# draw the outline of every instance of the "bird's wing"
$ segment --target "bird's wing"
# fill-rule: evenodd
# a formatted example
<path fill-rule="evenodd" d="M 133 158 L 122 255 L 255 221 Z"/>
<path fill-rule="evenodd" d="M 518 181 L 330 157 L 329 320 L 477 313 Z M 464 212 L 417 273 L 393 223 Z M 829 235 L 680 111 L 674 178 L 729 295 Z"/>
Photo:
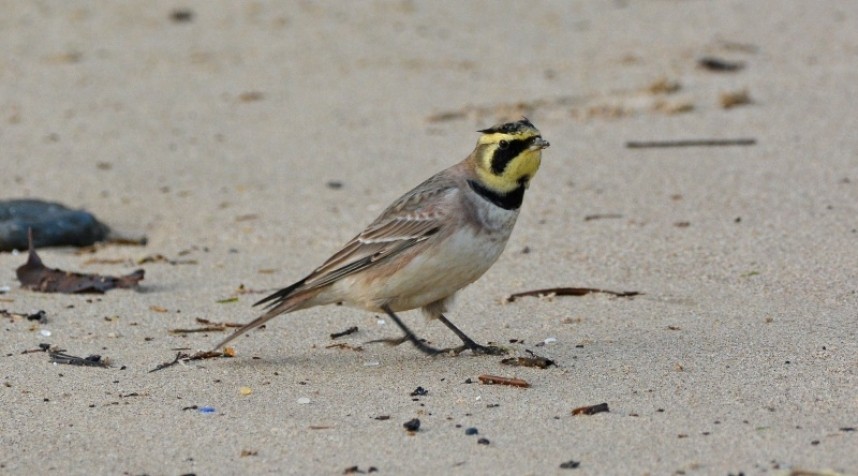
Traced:
<path fill-rule="evenodd" d="M 344 247 L 306 277 L 294 285 L 279 291 L 267 297 L 255 304 L 269 303 L 270 308 L 275 306 L 296 292 L 316 289 L 330 284 L 344 277 L 361 271 L 380 261 L 393 257 L 439 232 L 444 225 L 445 218 L 453 208 L 453 203 L 459 190 L 451 183 L 435 183 L 430 179 L 396 201 L 362 232 L 349 241 Z"/>

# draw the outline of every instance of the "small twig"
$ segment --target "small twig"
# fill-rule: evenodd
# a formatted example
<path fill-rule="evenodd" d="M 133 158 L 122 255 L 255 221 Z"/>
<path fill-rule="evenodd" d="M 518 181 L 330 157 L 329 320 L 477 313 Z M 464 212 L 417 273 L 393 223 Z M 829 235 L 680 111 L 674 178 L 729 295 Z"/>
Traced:
<path fill-rule="evenodd" d="M 613 213 L 607 213 L 603 214 L 593 214 L 584 216 L 584 222 L 589 221 L 601 219 L 618 219 L 623 217 L 623 214 Z"/>
<path fill-rule="evenodd" d="M 239 328 L 244 326 L 240 323 L 228 322 L 217 322 L 202 318 L 196 318 L 196 321 L 201 324 L 207 325 L 218 326 L 233 328 Z"/>
<path fill-rule="evenodd" d="M 741 138 L 737 139 L 700 139 L 678 140 L 656 141 L 630 141 L 626 142 L 626 147 L 631 149 L 652 148 L 692 147 L 707 147 L 730 146 L 746 146 L 755 145 L 757 141 L 753 138 Z"/>
<path fill-rule="evenodd" d="M 530 387 L 530 384 L 524 380 L 516 378 L 512 378 L 490 375 L 481 375 L 477 378 L 484 384 L 495 384 L 513 386 L 517 387 L 526 388 Z"/>
<path fill-rule="evenodd" d="M 349 344 L 344 342 L 335 343 L 325 346 L 326 349 L 338 348 L 339 349 L 350 350 L 358 352 L 362 352 L 363 348 L 360 346 L 353 346 Z"/>
<path fill-rule="evenodd" d="M 171 367 L 181 362 L 184 362 L 230 356 L 226 352 L 212 351 L 201 351 L 191 355 L 179 351 L 173 361 L 163 363 L 148 372 L 150 373 Z"/>
<path fill-rule="evenodd" d="M 343 331 L 330 334 L 330 338 L 333 340 L 348 335 L 358 332 L 358 328 L 357 326 L 353 326 Z"/>
<path fill-rule="evenodd" d="M 190 355 L 182 352 L 178 352 L 174 360 L 173 361 L 160 364 L 148 372 L 150 373 L 164 369 L 170 367 L 179 363 L 181 359 L 190 357 L 188 356 Z"/>
<path fill-rule="evenodd" d="M 21 354 L 37 353 L 42 352 L 48 352 L 52 350 L 51 345 L 46 343 L 40 343 L 38 349 L 30 349 L 22 351 Z M 66 350 L 54 347 L 52 351 L 59 352 L 63 352 Z"/>
<path fill-rule="evenodd" d="M 619 292 L 593 288 L 559 287 L 557 288 L 550 288 L 527 291 L 511 294 L 505 298 L 505 302 L 513 302 L 520 297 L 539 297 L 552 295 L 555 296 L 583 296 L 592 293 L 602 293 L 612 295 L 618 297 L 631 297 L 643 294 L 637 291 L 623 292 Z"/>
<path fill-rule="evenodd" d="M 735 61 L 728 61 L 720 58 L 710 57 L 705 57 L 698 60 L 699 66 L 707 70 L 717 72 L 734 72 L 743 69 L 745 65 L 743 62 Z"/>
<path fill-rule="evenodd" d="M 189 329 L 169 329 L 169 334 L 186 334 L 190 333 L 211 332 L 222 332 L 226 330 L 226 326 L 208 326 L 204 327 Z"/>
<path fill-rule="evenodd" d="M 107 368 L 109 367 L 106 359 L 102 359 L 101 355 L 90 355 L 84 358 L 70 355 L 57 351 L 51 351 L 49 354 L 51 363 L 84 366 Z"/>
<path fill-rule="evenodd" d="M 226 323 L 216 322 L 202 318 L 196 318 L 197 322 L 204 325 L 204 327 L 194 328 L 188 328 L 170 329 L 168 332 L 172 334 L 182 334 L 208 332 L 221 332 L 227 330 L 227 328 L 237 328 L 242 327 L 242 324 L 234 323 Z"/>

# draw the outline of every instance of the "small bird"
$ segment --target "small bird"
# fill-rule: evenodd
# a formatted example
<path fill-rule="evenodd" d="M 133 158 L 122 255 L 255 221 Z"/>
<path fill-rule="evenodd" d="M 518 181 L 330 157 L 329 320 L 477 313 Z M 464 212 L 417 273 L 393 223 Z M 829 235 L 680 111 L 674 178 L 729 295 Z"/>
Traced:
<path fill-rule="evenodd" d="M 443 315 L 456 293 L 482 276 L 496 261 L 505 247 L 518 216 L 524 194 L 540 165 L 542 150 L 550 145 L 526 117 L 518 121 L 501 124 L 482 130 L 474 150 L 465 160 L 434 175 L 395 201 L 372 223 L 320 266 L 301 280 L 266 297 L 253 305 L 266 305 L 267 312 L 242 327 L 217 345 L 217 349 L 279 315 L 321 305 L 342 304 L 388 315 L 405 334 L 400 338 L 371 341 L 397 345 L 407 341 L 425 354 L 434 355 L 444 352 L 459 353 L 468 349 L 475 354 L 500 354 L 504 349 L 477 344 Z M 396 313 L 418 308 L 429 318 L 439 320 L 461 339 L 463 346 L 449 349 L 436 349 L 423 342 L 403 323 Z"/>

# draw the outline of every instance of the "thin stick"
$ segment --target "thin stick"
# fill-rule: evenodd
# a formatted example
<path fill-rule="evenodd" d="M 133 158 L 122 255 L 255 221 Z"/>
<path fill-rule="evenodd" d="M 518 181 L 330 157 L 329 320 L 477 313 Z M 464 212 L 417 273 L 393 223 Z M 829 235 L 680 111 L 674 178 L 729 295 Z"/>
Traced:
<path fill-rule="evenodd" d="M 753 138 L 741 138 L 737 139 L 701 139 L 654 141 L 628 141 L 625 146 L 630 149 L 653 148 L 690 147 L 707 147 L 730 146 L 746 146 L 755 145 L 757 141 Z"/>
<path fill-rule="evenodd" d="M 529 383 L 522 379 L 505 377 L 492 375 L 481 375 L 477 378 L 484 384 L 495 384 L 513 386 L 522 388 L 526 388 L 531 387 Z"/>
<path fill-rule="evenodd" d="M 592 293 L 602 293 L 611 295 L 617 297 L 634 297 L 643 293 L 635 291 L 629 291 L 621 292 L 592 288 L 561 287 L 541 289 L 516 293 L 510 295 L 505 298 L 506 303 L 513 302 L 521 297 L 563 296 L 583 296 Z"/>

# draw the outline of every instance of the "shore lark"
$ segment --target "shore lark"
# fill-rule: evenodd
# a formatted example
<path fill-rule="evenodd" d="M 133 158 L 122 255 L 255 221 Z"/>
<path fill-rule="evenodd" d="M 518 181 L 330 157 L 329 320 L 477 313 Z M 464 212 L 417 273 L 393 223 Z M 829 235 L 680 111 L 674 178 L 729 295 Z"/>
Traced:
<path fill-rule="evenodd" d="M 405 334 L 401 338 L 372 341 L 399 344 L 408 341 L 424 353 L 432 355 L 446 351 L 500 354 L 501 349 L 477 344 L 443 315 L 456 293 L 482 276 L 495 262 L 503 251 L 517 219 L 525 191 L 540 166 L 542 151 L 550 145 L 530 121 L 524 118 L 518 121 L 502 124 L 483 130 L 472 153 L 461 162 L 436 174 L 395 201 L 371 224 L 319 267 L 301 280 L 266 297 L 254 305 L 266 305 L 267 312 L 242 327 L 218 344 L 216 349 L 279 315 L 321 305 L 342 304 L 388 315 Z M 418 338 L 401 320 L 396 313 L 421 308 L 427 317 L 439 320 L 462 340 L 463 346 L 442 350 L 431 347 Z"/>

